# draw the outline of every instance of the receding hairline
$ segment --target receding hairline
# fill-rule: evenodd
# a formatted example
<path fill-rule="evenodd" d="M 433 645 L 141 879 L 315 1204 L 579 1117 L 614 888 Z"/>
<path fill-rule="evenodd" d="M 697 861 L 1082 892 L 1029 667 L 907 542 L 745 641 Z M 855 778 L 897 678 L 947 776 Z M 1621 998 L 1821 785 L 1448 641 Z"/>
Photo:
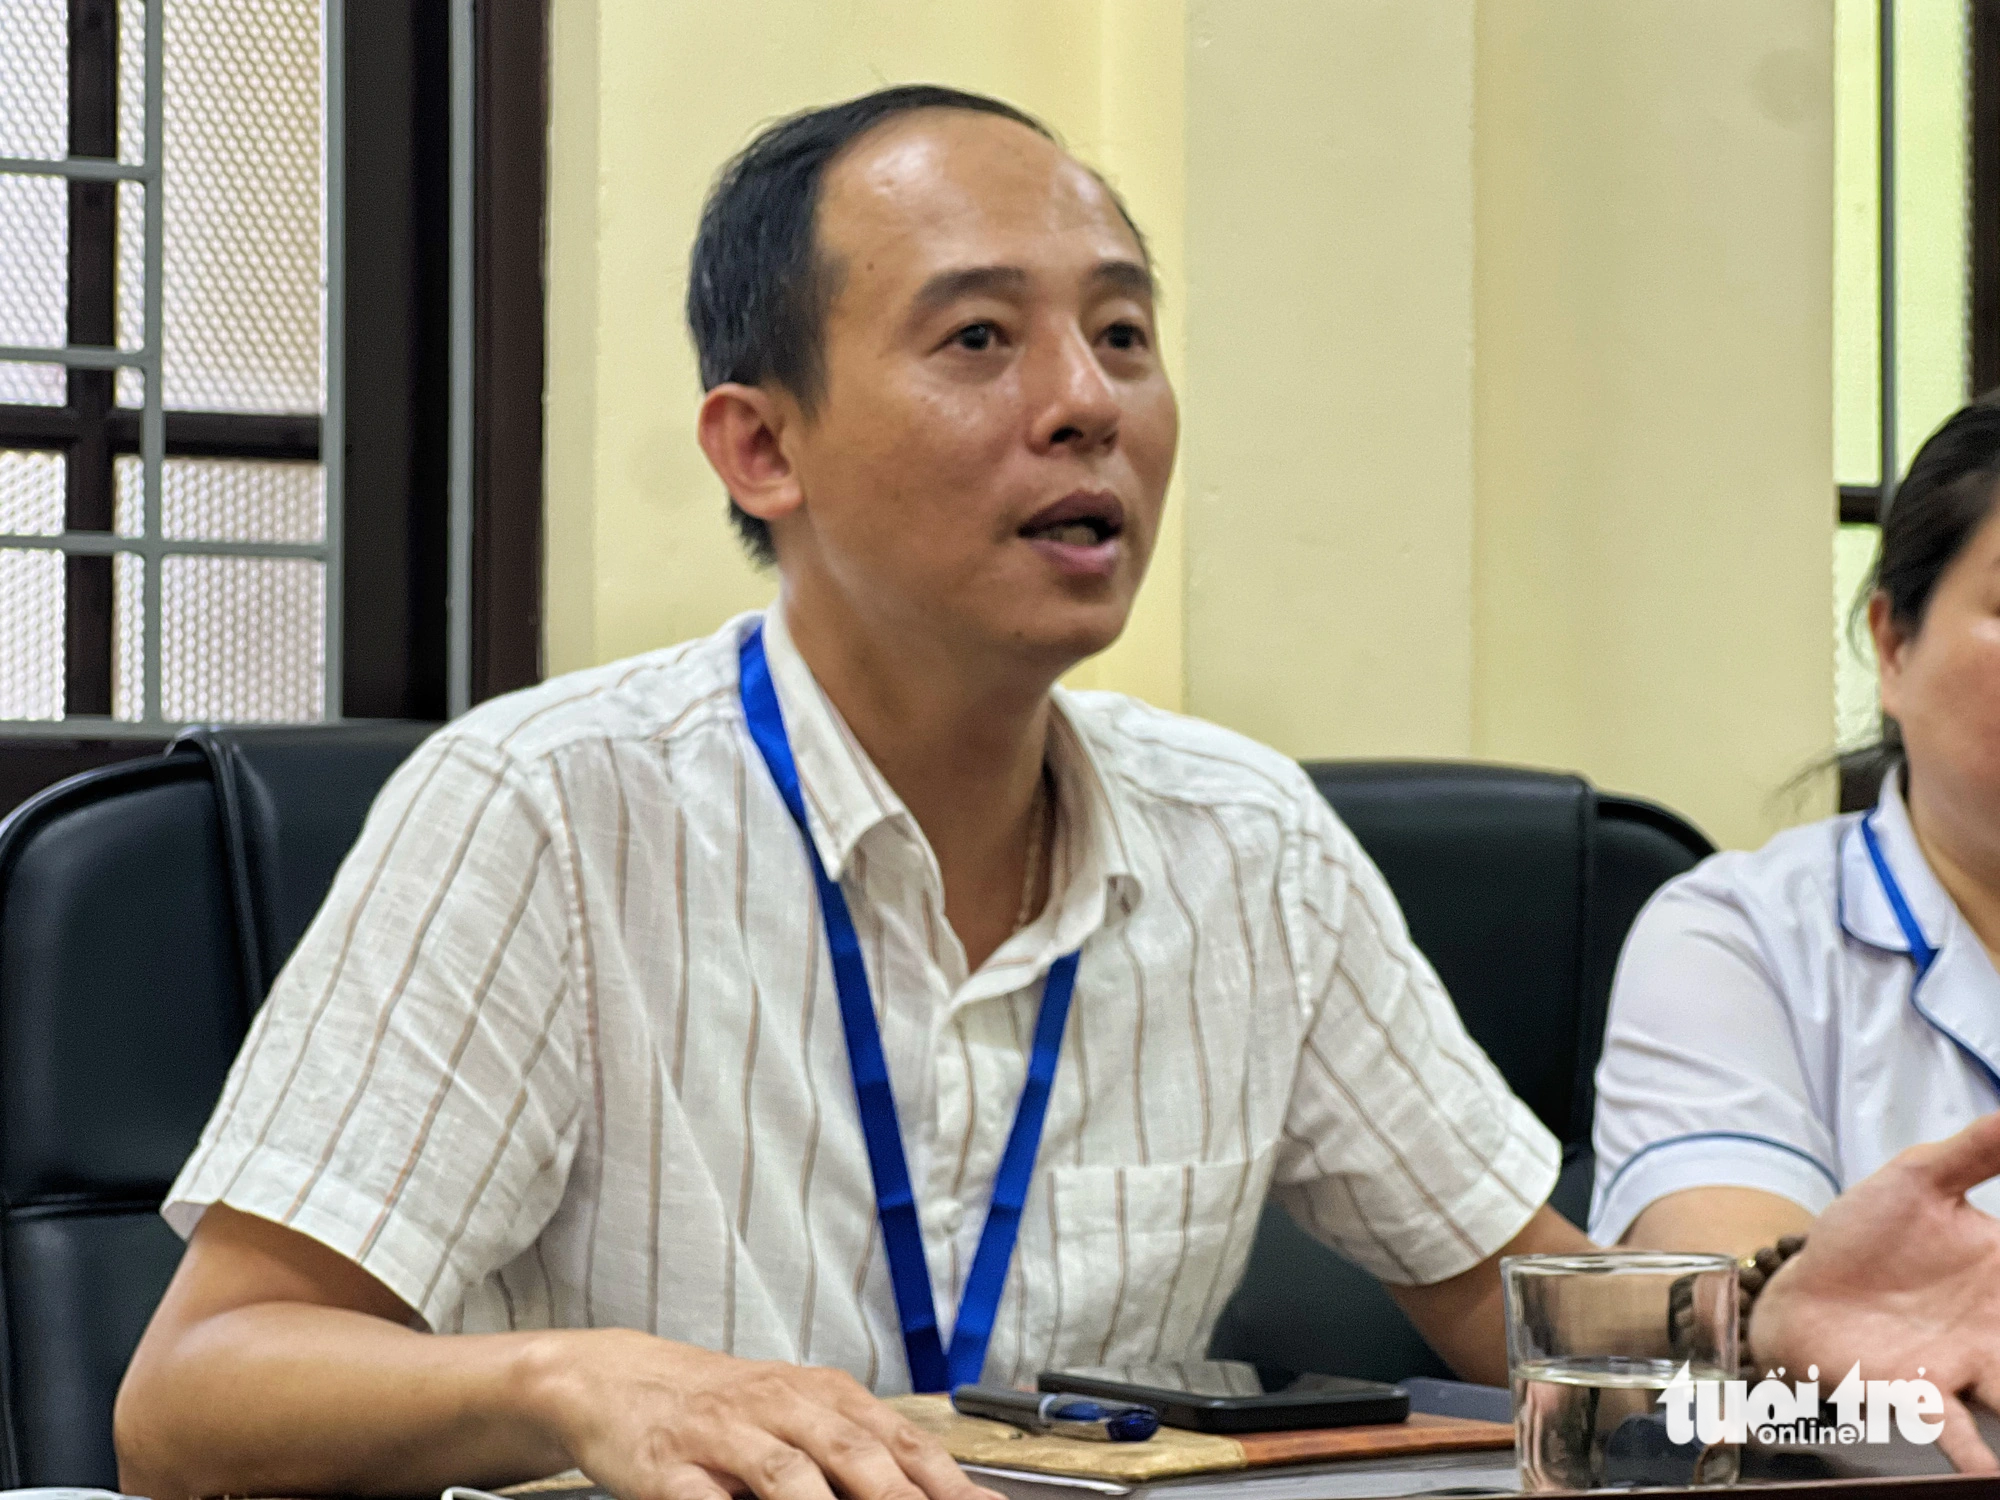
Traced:
<path fill-rule="evenodd" d="M 1026 133 L 1048 146 L 1095 184 L 1132 241 L 1139 262 L 1151 277 L 1152 265 L 1150 247 L 1118 193 L 1100 170 L 1076 156 L 1053 132 L 1007 115 L 957 104 L 932 103 L 905 110 L 879 118 L 841 144 L 822 165 L 814 189 L 811 222 L 811 253 L 819 271 L 827 280 L 822 289 L 823 307 L 830 307 L 846 274 L 843 258 L 827 246 L 823 234 L 822 217 L 828 197 L 828 188 L 844 165 L 866 143 L 904 127 L 913 127 L 928 117 L 954 115 L 1001 124 Z"/>

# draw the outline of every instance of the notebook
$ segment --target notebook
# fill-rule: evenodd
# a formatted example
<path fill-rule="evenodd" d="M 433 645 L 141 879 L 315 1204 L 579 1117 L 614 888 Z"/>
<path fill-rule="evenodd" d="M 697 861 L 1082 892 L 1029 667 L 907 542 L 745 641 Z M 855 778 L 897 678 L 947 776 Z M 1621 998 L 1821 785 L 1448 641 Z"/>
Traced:
<path fill-rule="evenodd" d="M 1163 1427 L 1150 1441 L 1135 1443 L 1103 1443 L 1029 1433 L 1003 1423 L 960 1415 L 941 1394 L 894 1397 L 888 1403 L 917 1425 L 934 1434 L 960 1464 L 1033 1473 L 1061 1474 L 1127 1483 L 1291 1465 L 1445 1452 L 1512 1449 L 1513 1431 L 1511 1424 L 1414 1412 L 1402 1423 L 1223 1436 Z"/>

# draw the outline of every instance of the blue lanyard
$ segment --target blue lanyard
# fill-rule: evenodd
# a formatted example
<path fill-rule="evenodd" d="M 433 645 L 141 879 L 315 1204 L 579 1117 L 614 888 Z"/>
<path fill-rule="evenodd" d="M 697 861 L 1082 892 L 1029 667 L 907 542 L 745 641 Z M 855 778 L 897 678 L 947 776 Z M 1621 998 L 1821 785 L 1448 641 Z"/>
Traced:
<path fill-rule="evenodd" d="M 740 694 L 749 730 L 801 835 L 815 878 L 839 1001 L 850 1066 L 913 1388 L 919 1392 L 947 1390 L 979 1380 L 1032 1175 L 1081 951 L 1058 958 L 1047 973 L 1026 1081 L 995 1180 L 992 1200 L 963 1292 L 948 1357 L 941 1344 L 931 1281 L 899 1123 L 858 936 L 842 890 L 827 874 L 809 829 L 797 772 L 765 654 L 760 624 L 740 647 Z"/>
<path fill-rule="evenodd" d="M 1884 894 L 1899 925 L 1904 934 L 1917 970 L 1916 978 L 1919 983 L 1937 958 L 1937 951 L 1928 941 L 1916 920 L 1899 885 L 1889 868 L 1872 825 L 1873 816 L 1871 812 L 1862 818 L 1860 828 L 1864 843 Z"/>

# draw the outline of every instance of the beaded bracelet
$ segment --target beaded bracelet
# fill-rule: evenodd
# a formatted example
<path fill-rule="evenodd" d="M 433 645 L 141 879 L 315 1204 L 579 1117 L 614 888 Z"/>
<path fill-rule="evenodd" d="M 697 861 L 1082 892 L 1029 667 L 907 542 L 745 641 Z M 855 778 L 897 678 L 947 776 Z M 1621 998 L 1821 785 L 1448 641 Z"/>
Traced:
<path fill-rule="evenodd" d="M 1740 1258 L 1737 1263 L 1739 1298 L 1738 1340 L 1740 1374 L 1745 1381 L 1756 1381 L 1757 1375 L 1749 1334 L 1751 1312 L 1756 1299 L 1781 1266 L 1805 1247 L 1806 1235 L 1795 1234 L 1782 1237 L 1774 1244 Z"/>

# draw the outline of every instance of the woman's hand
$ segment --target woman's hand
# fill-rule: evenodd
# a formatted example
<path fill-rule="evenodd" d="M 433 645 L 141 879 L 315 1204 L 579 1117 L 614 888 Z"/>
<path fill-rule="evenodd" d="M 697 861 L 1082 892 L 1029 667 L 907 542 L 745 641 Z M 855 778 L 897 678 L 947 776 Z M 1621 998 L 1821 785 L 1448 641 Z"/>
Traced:
<path fill-rule="evenodd" d="M 1965 1403 L 1967 1398 L 2000 1412 L 2000 1221 L 1966 1203 L 1965 1192 L 2000 1173 L 2000 1114 L 1995 1112 L 1944 1141 L 1909 1148 L 1836 1199 L 1816 1221 L 1805 1249 L 1780 1269 L 1756 1302 L 1754 1352 L 1759 1370 L 1785 1367 L 1788 1379 L 1804 1379 L 1807 1366 L 1817 1364 L 1823 1386 L 1840 1380 L 1857 1361 L 1865 1380 L 1928 1378 L 1946 1397 L 1939 1447 L 1962 1472 L 2000 1472 L 2000 1462 L 1981 1437 Z"/>

